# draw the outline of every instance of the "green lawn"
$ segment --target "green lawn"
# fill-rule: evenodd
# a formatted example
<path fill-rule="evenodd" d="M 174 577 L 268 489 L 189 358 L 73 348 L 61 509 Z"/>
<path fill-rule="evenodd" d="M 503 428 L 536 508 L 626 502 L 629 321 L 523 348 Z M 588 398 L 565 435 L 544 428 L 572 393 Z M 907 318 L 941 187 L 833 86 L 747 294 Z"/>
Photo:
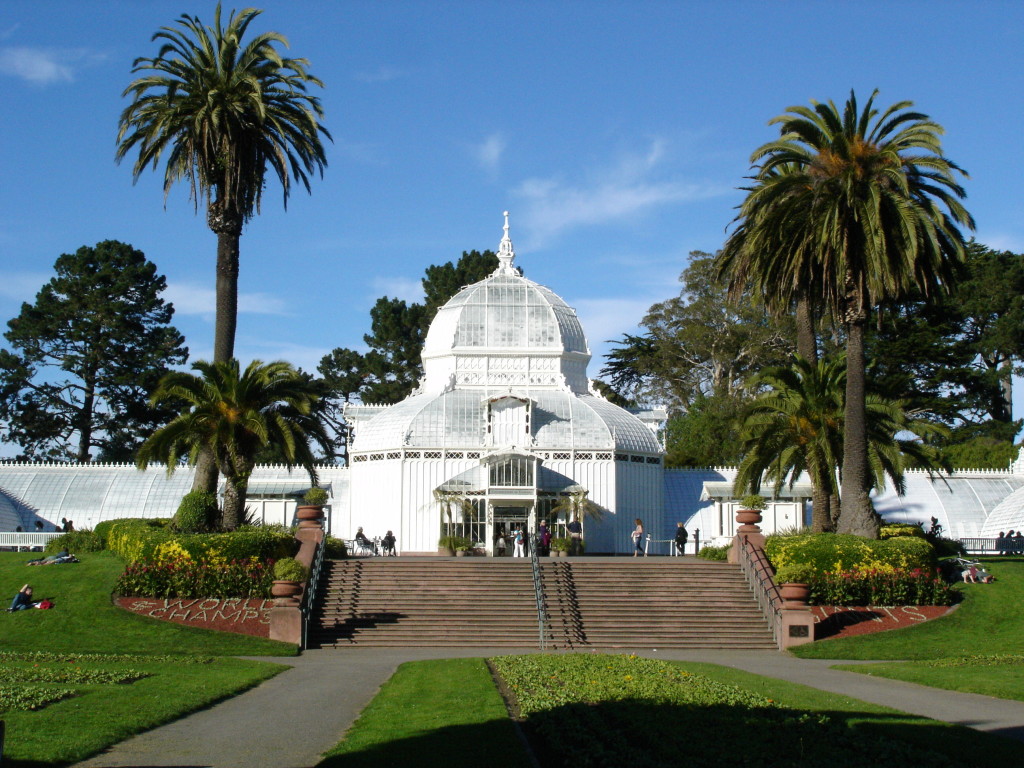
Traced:
<path fill-rule="evenodd" d="M 283 670 L 281 665 L 232 658 L 166 657 L 147 655 L 128 657 L 89 655 L 82 659 L 71 653 L 63 658 L 14 660 L 0 656 L 0 719 L 6 721 L 6 741 L 3 764 L 23 767 L 61 764 L 81 760 L 134 734 L 148 730 L 249 688 Z M 15 687 L 4 679 L 24 672 L 30 681 L 22 684 L 21 689 L 67 691 L 74 695 L 35 711 L 8 709 L 3 692 Z M 76 673 L 114 673 L 127 671 L 149 675 L 132 682 L 113 683 L 68 681 L 32 683 L 32 676 L 42 671 L 68 674 L 72 669 Z"/>
<path fill-rule="evenodd" d="M 326 755 L 320 766 L 327 768 L 385 766 L 416 766 L 420 768 L 476 768 L 484 765 L 495 768 L 529 768 L 530 762 L 483 659 L 447 659 L 403 664 L 364 711 L 341 743 Z"/>
<path fill-rule="evenodd" d="M 111 595 L 117 576 L 123 571 L 123 563 L 109 552 L 89 553 L 81 556 L 82 563 L 33 567 L 25 566 L 27 561 L 39 557 L 39 553 L 19 553 L 1 552 L 0 557 L 0 598 L 5 609 L 24 583 L 32 584 L 35 599 L 52 598 L 56 604 L 53 610 L 28 610 L 0 616 L 0 650 L 41 650 L 110 653 L 171 653 L 212 655 L 258 655 L 295 656 L 295 646 L 261 638 L 199 629 L 134 615 L 113 605 Z"/>
<path fill-rule="evenodd" d="M 656 662 L 591 654 L 496 658 L 519 702 L 525 727 L 543 765 L 640 766 L 794 765 L 836 768 L 880 764 L 891 766 L 966 766 L 1004 768 L 1019 761 L 1019 743 L 794 684 L 710 664 Z M 337 768 L 409 765 L 455 768 L 483 765 L 510 766 L 529 765 L 482 659 L 408 663 L 401 666 L 338 746 L 327 755 L 319 768 Z"/>
<path fill-rule="evenodd" d="M 792 653 L 803 658 L 890 660 L 890 664 L 838 665 L 840 669 L 906 681 L 933 687 L 1024 701 L 1024 616 L 1019 607 L 1024 604 L 1024 557 L 983 558 L 986 568 L 997 578 L 993 584 L 961 584 L 964 601 L 950 615 L 909 628 L 856 637 L 827 640 L 794 648 Z"/>
<path fill-rule="evenodd" d="M 998 579 L 994 584 L 962 584 L 965 600 L 948 616 L 908 628 L 855 637 L 831 639 L 796 647 L 791 652 L 802 658 L 904 660 L 962 657 L 966 654 L 989 655 L 1021 653 L 1024 625 L 1024 558 L 984 558 L 985 567 Z"/>
<path fill-rule="evenodd" d="M 37 600 L 47 596 L 56 602 L 52 611 L 30 610 L 0 614 L 0 716 L 7 728 L 4 765 L 27 767 L 61 764 L 80 760 L 135 733 L 145 731 L 244 690 L 284 670 L 284 666 L 226 657 L 241 655 L 295 655 L 294 646 L 258 638 L 186 627 L 138 616 L 114 607 L 110 593 L 123 564 L 108 552 L 82 555 L 82 563 L 28 568 L 25 563 L 39 554 L 0 552 L 0 595 L 5 609 L 16 591 L 26 582 L 33 586 Z M 29 699 L 50 697 L 66 693 L 71 696 L 31 712 L 20 708 Z M 117 684 L 103 679 L 138 672 L 143 678 Z"/>

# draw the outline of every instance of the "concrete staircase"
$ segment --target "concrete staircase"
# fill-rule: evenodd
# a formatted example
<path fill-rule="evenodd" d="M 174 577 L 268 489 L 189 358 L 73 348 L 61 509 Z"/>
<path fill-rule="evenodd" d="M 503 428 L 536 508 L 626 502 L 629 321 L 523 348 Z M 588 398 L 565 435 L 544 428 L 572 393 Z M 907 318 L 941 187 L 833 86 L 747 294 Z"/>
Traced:
<path fill-rule="evenodd" d="M 373 646 L 539 647 L 534 585 L 529 560 L 486 558 L 406 558 L 345 559 L 326 563 L 310 634 L 311 645 L 343 647 L 354 644 Z M 588 558 L 542 558 L 541 577 L 548 618 L 547 647 L 557 649 L 688 648 L 775 649 L 771 632 L 737 566 L 688 558 L 655 558 L 645 559 L 592 557 Z"/>

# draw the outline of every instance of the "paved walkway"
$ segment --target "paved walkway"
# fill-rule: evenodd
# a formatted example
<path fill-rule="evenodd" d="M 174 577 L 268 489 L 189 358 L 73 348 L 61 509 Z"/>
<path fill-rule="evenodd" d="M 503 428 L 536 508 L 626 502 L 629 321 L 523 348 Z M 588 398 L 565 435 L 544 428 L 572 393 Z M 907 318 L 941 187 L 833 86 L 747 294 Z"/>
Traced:
<path fill-rule="evenodd" d="M 382 685 L 403 661 L 437 658 L 470 657 L 537 651 L 533 649 L 357 648 L 308 651 L 296 659 L 266 658 L 293 667 L 244 694 L 120 743 L 103 754 L 76 765 L 82 768 L 108 768 L 134 766 L 188 768 L 309 768 L 317 764 L 322 753 L 333 747 Z M 910 713 L 1024 740 L 1024 702 L 945 691 L 827 668 L 835 661 L 797 659 L 779 652 L 636 650 L 639 655 L 665 659 L 710 662 L 799 683 Z M 309 727 L 295 727 L 290 712 L 311 713 Z"/>

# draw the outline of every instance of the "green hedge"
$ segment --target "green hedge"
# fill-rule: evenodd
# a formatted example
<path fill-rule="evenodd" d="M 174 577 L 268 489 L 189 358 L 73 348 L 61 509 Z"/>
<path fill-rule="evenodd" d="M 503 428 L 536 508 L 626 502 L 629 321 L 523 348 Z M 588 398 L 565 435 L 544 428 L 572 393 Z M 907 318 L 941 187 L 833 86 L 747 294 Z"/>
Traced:
<path fill-rule="evenodd" d="M 54 554 L 64 550 L 72 554 L 101 551 L 105 548 L 103 539 L 93 531 L 85 529 L 68 532 L 50 540 L 46 545 L 45 550 L 46 554 Z"/>
<path fill-rule="evenodd" d="M 799 564 L 810 566 L 817 574 L 850 572 L 856 570 L 934 570 L 937 560 L 934 548 L 926 540 L 912 536 L 900 536 L 884 540 L 874 540 L 847 534 L 824 533 L 779 537 L 771 536 L 767 538 L 765 548 L 766 554 L 776 570 L 788 565 Z"/>
<path fill-rule="evenodd" d="M 240 528 L 234 532 L 201 534 L 175 534 L 163 524 L 155 524 L 150 520 L 127 519 L 114 522 L 109 528 L 106 537 L 107 547 L 130 565 L 143 560 L 156 564 L 188 560 L 213 564 L 244 559 L 272 560 L 294 555 L 299 545 L 288 530 L 261 526 Z"/>
<path fill-rule="evenodd" d="M 728 555 L 731 545 L 727 544 L 722 546 L 705 546 L 701 548 L 697 555 L 700 558 L 712 561 L 727 561 Z"/>

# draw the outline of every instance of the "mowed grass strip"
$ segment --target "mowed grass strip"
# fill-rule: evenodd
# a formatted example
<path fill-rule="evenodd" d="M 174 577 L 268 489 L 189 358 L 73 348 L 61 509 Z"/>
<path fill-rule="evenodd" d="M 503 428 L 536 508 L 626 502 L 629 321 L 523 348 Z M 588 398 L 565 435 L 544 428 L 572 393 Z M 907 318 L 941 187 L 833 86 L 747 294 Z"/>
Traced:
<path fill-rule="evenodd" d="M 363 712 L 344 738 L 318 765 L 322 768 L 351 768 L 377 766 L 416 766 L 420 768 L 527 768 L 531 763 L 487 667 L 481 658 L 413 662 L 402 664 Z"/>
<path fill-rule="evenodd" d="M 34 670 L 47 670 L 39 679 L 62 677 L 61 669 L 74 668 L 79 673 L 64 675 L 67 681 L 52 685 L 31 683 L 30 688 L 74 691 L 75 695 L 34 711 L 11 709 L 5 711 L 0 701 L 0 718 L 7 722 L 3 765 L 57 765 L 82 760 L 132 735 L 145 731 L 249 688 L 285 669 L 283 665 L 230 658 L 212 658 L 193 663 L 180 663 L 172 659 L 141 656 L 105 662 L 97 657 L 86 661 L 3 661 L 5 669 L 24 679 L 31 677 Z M 141 673 L 147 676 L 128 683 L 74 683 L 74 679 L 126 675 L 133 677 Z"/>
<path fill-rule="evenodd" d="M 27 561 L 43 556 L 39 553 L 0 552 L 0 599 L 5 609 L 24 583 L 32 584 L 35 599 L 51 598 L 56 606 L 50 610 L 29 610 L 12 613 L 0 612 L 0 650 L 46 650 L 75 652 L 225 655 L 270 656 L 292 656 L 296 654 L 295 646 L 257 637 L 199 629 L 134 615 L 113 605 L 111 596 L 115 581 L 123 569 L 123 563 L 110 552 L 82 554 L 80 563 L 29 567 Z"/>
<path fill-rule="evenodd" d="M 929 661 L 918 661 L 849 665 L 833 665 L 838 669 L 956 691 L 1024 701 L 1024 655 L 1009 656 L 977 656 Z"/>

